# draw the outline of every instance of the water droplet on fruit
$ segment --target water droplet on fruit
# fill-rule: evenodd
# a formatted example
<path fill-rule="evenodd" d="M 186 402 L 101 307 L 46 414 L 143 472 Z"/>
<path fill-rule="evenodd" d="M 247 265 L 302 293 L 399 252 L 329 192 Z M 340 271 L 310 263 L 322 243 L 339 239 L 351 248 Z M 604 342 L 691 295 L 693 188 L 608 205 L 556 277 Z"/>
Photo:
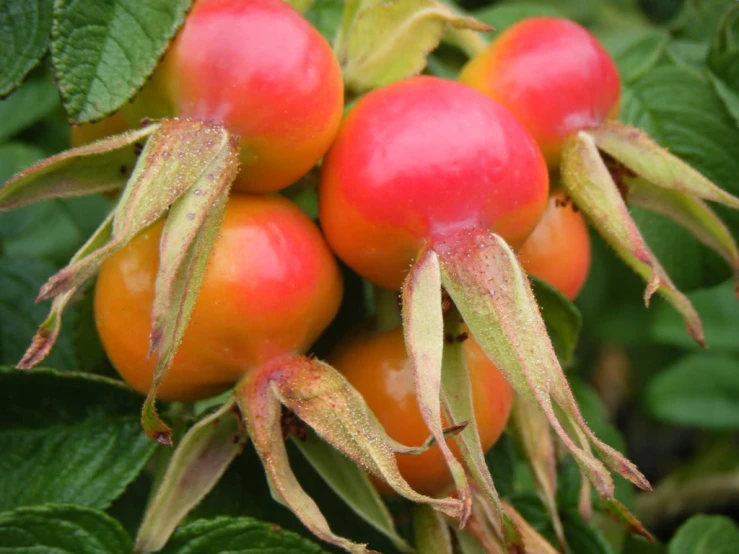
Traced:
<path fill-rule="evenodd" d="M 194 220 L 195 216 L 195 214 L 191 212 L 186 215 L 187 219 L 192 220 Z"/>
<path fill-rule="evenodd" d="M 201 189 L 195 189 L 193 192 L 194 195 L 199 196 L 203 193 L 202 192 Z"/>

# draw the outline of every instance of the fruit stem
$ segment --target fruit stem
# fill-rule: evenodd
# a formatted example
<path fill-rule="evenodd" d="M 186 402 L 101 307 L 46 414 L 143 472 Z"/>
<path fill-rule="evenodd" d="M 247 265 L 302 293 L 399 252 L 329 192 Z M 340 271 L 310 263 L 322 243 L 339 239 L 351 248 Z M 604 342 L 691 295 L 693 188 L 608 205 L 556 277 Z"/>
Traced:
<path fill-rule="evenodd" d="M 378 332 L 386 331 L 397 328 L 402 325 L 402 320 L 398 295 L 397 293 L 374 285 L 373 290 L 374 294 L 375 316 L 376 328 Z"/>

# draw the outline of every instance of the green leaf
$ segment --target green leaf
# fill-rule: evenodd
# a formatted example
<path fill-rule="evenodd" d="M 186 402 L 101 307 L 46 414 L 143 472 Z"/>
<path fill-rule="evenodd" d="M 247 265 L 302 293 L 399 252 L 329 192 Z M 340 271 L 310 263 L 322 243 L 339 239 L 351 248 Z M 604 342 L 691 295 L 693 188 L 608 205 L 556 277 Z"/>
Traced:
<path fill-rule="evenodd" d="M 150 75 L 175 33 L 183 22 L 192 0 L 161 0 L 142 2 L 135 0 L 57 0 L 54 5 L 51 52 L 62 97 L 71 121 L 77 123 L 90 122 L 111 114 L 136 93 Z"/>
<path fill-rule="evenodd" d="M 710 46 L 707 62 L 708 67 L 735 92 L 739 93 L 739 4 L 733 3 L 722 16 Z"/>
<path fill-rule="evenodd" d="M 712 352 L 739 352 L 739 303 L 736 298 L 734 285 L 730 280 L 721 285 L 708 289 L 696 291 L 688 295 L 691 302 L 703 317 L 705 322 L 706 343 Z M 664 304 L 655 305 L 654 317 L 651 327 L 651 334 L 654 341 L 687 349 L 697 349 L 697 345 L 686 336 L 683 330 L 682 324 L 678 316 Z"/>
<path fill-rule="evenodd" d="M 624 31 L 620 29 L 609 33 L 600 35 L 599 39 L 613 57 L 619 69 L 620 76 L 624 82 L 630 82 L 640 77 L 654 67 L 662 56 L 668 40 L 668 35 L 665 31 L 651 28 Z"/>
<path fill-rule="evenodd" d="M 730 88 L 727 84 L 713 73 L 707 70 L 707 75 L 717 95 L 723 103 L 727 111 L 739 127 L 739 83 L 734 89 Z M 739 56 L 736 63 L 739 64 Z"/>
<path fill-rule="evenodd" d="M 555 17 L 563 15 L 562 11 L 556 7 L 545 3 L 527 2 L 517 2 L 514 4 L 506 4 L 490 6 L 473 12 L 473 16 L 477 19 L 491 26 L 499 33 L 518 22 L 531 17 L 536 17 L 551 16 Z"/>
<path fill-rule="evenodd" d="M 314 0 L 310 8 L 303 14 L 320 33 L 330 42 L 332 42 L 341 24 L 344 6 L 344 0 Z"/>
<path fill-rule="evenodd" d="M 293 6 L 296 10 L 302 13 L 308 10 L 311 6 L 314 0 L 286 0 L 289 4 Z"/>
<path fill-rule="evenodd" d="M 629 86 L 624 87 L 622 119 L 644 130 L 658 143 L 682 159 L 726 191 L 735 195 L 739 194 L 739 181 L 735 178 L 739 171 L 739 159 L 728 145 L 739 144 L 739 129 L 728 115 L 721 100 L 717 97 L 710 82 L 700 73 L 681 67 L 657 67 Z M 680 288 L 689 289 L 715 284 L 728 276 L 728 272 L 716 254 L 709 251 L 687 232 L 663 218 L 634 209 L 634 217 L 647 242 Z M 728 226 L 734 236 L 739 235 L 739 213 L 717 205 L 715 210 Z"/>
<path fill-rule="evenodd" d="M 41 304 L 35 304 L 34 299 L 39 287 L 55 270 L 54 266 L 45 261 L 18 257 L 1 257 L 0 262 L 0 364 L 14 365 L 20 360 L 31 341 L 40 322 L 45 319 L 48 306 Z M 63 335 L 58 343 L 58 347 L 51 355 L 49 362 L 59 368 L 71 370 L 75 368 L 75 353 L 69 326 L 65 326 Z"/>
<path fill-rule="evenodd" d="M 4 141 L 20 132 L 46 116 L 58 106 L 58 94 L 54 85 L 47 79 L 37 78 L 29 81 L 5 99 L 0 101 L 0 120 L 2 124 L 0 128 L 0 141 Z"/>
<path fill-rule="evenodd" d="M 131 554 L 131 540 L 123 529 L 120 524 L 102 512 L 81 506 L 57 504 L 22 508 L 0 514 L 0 548 L 4 554 Z"/>
<path fill-rule="evenodd" d="M 718 22 L 725 11 L 733 4 L 735 4 L 734 0 L 691 0 L 683 2 L 683 8 L 671 25 L 676 36 L 693 40 L 702 40 L 711 36 L 716 28 Z"/>
<path fill-rule="evenodd" d="M 8 94 L 18 87 L 31 70 L 36 66 L 47 49 L 52 20 L 52 12 L 53 0 L 6 0 L 0 6 L 0 35 L 3 39 L 0 43 L 0 98 Z"/>
<path fill-rule="evenodd" d="M 199 520 L 189 523 L 178 530 L 160 554 L 252 554 L 258 552 L 273 552 L 277 554 L 320 554 L 324 552 L 319 546 L 291 532 L 281 530 L 277 526 L 245 517 L 237 518 L 222 517 L 210 520 Z"/>
<path fill-rule="evenodd" d="M 56 266 L 54 271 L 67 263 L 69 259 L 94 231 L 110 212 L 112 204 L 109 199 L 101 195 L 91 195 L 84 198 L 55 199 L 28 206 L 22 207 L 0 215 L 0 236 L 5 235 L 3 247 L 6 254 L 10 256 L 26 256 L 47 260 Z"/>
<path fill-rule="evenodd" d="M 530 277 L 534 294 L 538 304 L 550 338 L 558 358 L 563 365 L 568 365 L 572 363 L 575 349 L 577 345 L 582 324 L 582 317 L 578 308 L 554 287 L 539 278 Z"/>
<path fill-rule="evenodd" d="M 659 419 L 670 423 L 706 429 L 734 431 L 739 429 L 739 362 L 737 358 L 718 354 L 696 353 L 685 357 L 663 371 L 653 379 L 647 390 L 646 402 L 652 413 Z"/>
<path fill-rule="evenodd" d="M 733 520 L 723 516 L 695 515 L 680 527 L 668 546 L 668 554 L 733 554 L 739 541 L 739 528 Z"/>
<path fill-rule="evenodd" d="M 4 454 L 0 459 L 0 511 L 49 502 L 69 502 L 101 509 L 107 508 L 139 473 L 153 452 L 154 445 L 142 434 L 137 416 L 141 397 L 121 383 L 105 378 L 53 370 L 35 370 L 23 371 L 0 367 L 0 450 Z"/>
<path fill-rule="evenodd" d="M 613 554 L 613 549 L 604 536 L 594 525 L 584 522 L 577 512 L 569 510 L 563 518 L 563 522 L 568 548 L 569 554 Z"/>
<path fill-rule="evenodd" d="M 354 17 L 343 23 L 340 37 L 335 47 L 347 87 L 359 92 L 384 85 L 420 73 L 425 66 L 428 53 L 438 45 L 447 28 L 487 31 L 490 27 L 471 18 L 459 15 L 435 0 L 408 0 L 389 2 L 379 2 L 368 0 L 357 9 Z"/>

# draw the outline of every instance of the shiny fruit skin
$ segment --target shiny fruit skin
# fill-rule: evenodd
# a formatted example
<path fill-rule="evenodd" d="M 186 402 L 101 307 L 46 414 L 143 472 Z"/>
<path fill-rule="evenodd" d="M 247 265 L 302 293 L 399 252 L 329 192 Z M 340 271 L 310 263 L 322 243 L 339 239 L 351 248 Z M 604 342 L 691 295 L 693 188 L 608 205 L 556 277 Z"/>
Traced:
<path fill-rule="evenodd" d="M 402 328 L 397 328 L 370 335 L 352 335 L 340 344 L 328 361 L 343 374 L 352 385 L 359 391 L 390 437 L 397 441 L 410 446 L 419 446 L 430 436 L 418 407 L 412 365 L 406 353 Z M 512 388 L 474 340 L 470 338 L 463 343 L 472 385 L 474 412 L 483 449 L 487 451 L 498 439 L 506 425 L 513 400 Z M 454 483 L 438 445 L 417 456 L 395 455 L 401 474 L 416 491 L 429 495 L 437 495 Z M 380 492 L 385 495 L 395 494 L 386 483 L 373 479 Z M 454 440 L 449 438 L 448 443 L 458 459 L 460 455 Z"/>
<path fill-rule="evenodd" d="M 231 132 L 240 136 L 242 168 L 234 184 L 234 190 L 248 192 L 267 192 L 279 190 L 291 184 L 310 170 L 329 148 L 340 123 L 343 107 L 343 83 L 340 68 L 328 43 L 310 23 L 284 0 L 197 0 L 178 34 L 149 82 L 125 112 L 132 124 L 144 117 L 184 117 L 222 124 Z"/>
<path fill-rule="evenodd" d="M 233 194 L 228 203 L 224 219 L 185 337 L 157 396 L 163 400 L 187 401 L 205 398 L 226 390 L 250 369 L 281 356 L 304 352 L 336 315 L 341 299 L 342 283 L 336 262 L 315 225 L 298 207 L 282 197 Z M 103 345 L 111 361 L 125 381 L 143 394 L 149 391 L 154 364 L 147 357 L 156 272 L 158 268 L 159 236 L 164 225 L 160 222 L 141 234 L 104 263 L 97 281 L 95 301 L 95 319 Z"/>
<path fill-rule="evenodd" d="M 607 119 L 619 115 L 620 80 L 617 68 L 610 56 L 593 35 L 577 24 L 566 19 L 543 17 L 527 19 L 507 29 L 497 37 L 485 51 L 470 61 L 462 70 L 459 80 L 479 90 L 502 104 L 515 114 L 531 133 L 541 148 L 551 168 L 558 168 L 563 142 L 566 137 L 578 130 L 595 127 Z"/>
<path fill-rule="evenodd" d="M 591 259 L 591 243 L 585 220 L 572 201 L 562 193 L 557 193 L 551 197 L 538 225 L 519 251 L 518 256 L 522 266 L 527 272 L 551 284 L 570 300 L 574 300 L 582 288 L 589 272 Z"/>
<path fill-rule="evenodd" d="M 397 290 L 411 264 L 426 242 L 444 238 L 448 233 L 473 227 L 487 228 L 499 234 L 513 245 L 520 245 L 534 228 L 546 204 L 548 191 L 547 168 L 539 150 L 529 134 L 505 108 L 465 85 L 432 77 L 415 77 L 370 92 L 357 103 L 345 117 L 338 135 L 323 163 L 319 194 L 320 219 L 327 240 L 337 255 L 362 276 L 385 288 Z"/>
<path fill-rule="evenodd" d="M 71 127 L 70 136 L 70 140 L 73 147 L 79 147 L 93 142 L 100 139 L 125 132 L 129 128 L 123 115 L 119 110 L 113 114 L 97 122 L 79 125 Z"/>

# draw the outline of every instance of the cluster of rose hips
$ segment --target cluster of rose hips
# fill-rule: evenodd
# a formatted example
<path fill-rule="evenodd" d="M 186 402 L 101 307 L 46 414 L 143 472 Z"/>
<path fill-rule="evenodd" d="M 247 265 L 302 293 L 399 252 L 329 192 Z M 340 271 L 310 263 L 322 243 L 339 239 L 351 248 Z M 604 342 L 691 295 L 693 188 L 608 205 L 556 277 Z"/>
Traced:
<path fill-rule="evenodd" d="M 263 459 L 270 446 L 259 442 L 261 413 L 258 407 L 272 379 L 294 379 L 302 366 L 320 371 L 303 356 L 334 318 L 342 301 L 342 279 L 334 254 L 374 286 L 402 295 L 405 324 L 388 327 L 369 322 L 351 334 L 328 360 L 363 398 L 392 439 L 406 445 L 419 445 L 432 433 L 438 443 L 421 454 L 396 456 L 399 472 L 416 492 L 433 498 L 467 482 L 454 471 L 460 455 L 457 441 L 440 436 L 441 417 L 449 425 L 449 414 L 420 401 L 417 369 L 426 354 L 415 354 L 411 339 L 424 331 L 417 290 L 443 283 L 467 323 L 451 341 L 461 341 L 470 376 L 476 425 L 481 449 L 488 450 L 506 427 L 515 391 L 532 390 L 528 396 L 553 414 L 548 394 L 583 428 L 566 385 L 552 376 L 551 392 L 510 377 L 511 372 L 492 363 L 479 321 L 470 316 L 482 312 L 465 289 L 475 287 L 498 302 L 514 301 L 514 287 L 530 292 L 526 278 L 483 274 L 512 248 L 526 272 L 544 279 L 572 300 L 582 288 L 590 265 L 590 243 L 584 216 L 560 185 L 559 168 L 567 141 L 583 130 L 595 129 L 619 114 L 619 77 L 612 59 L 588 32 L 572 22 L 551 18 L 529 19 L 510 28 L 464 68 L 458 82 L 425 76 L 413 77 L 367 92 L 344 114 L 342 71 L 328 43 L 299 13 L 280 0 L 198 0 L 146 87 L 121 112 L 101 123 L 74 129 L 72 141 L 79 145 L 156 118 L 184 118 L 223 126 L 240 140 L 240 166 L 185 335 L 156 394 L 163 401 L 195 401 L 216 395 L 235 386 L 248 428 Z M 95 287 L 95 319 L 104 348 L 123 380 L 144 394 L 152 387 L 156 357 L 149 354 L 163 222 L 147 229 L 103 262 Z M 278 193 L 319 165 L 319 227 L 291 201 Z M 637 470 L 599 443 L 594 443 L 609 465 L 639 485 L 649 486 Z M 587 430 L 567 445 L 589 470 L 584 444 L 595 439 Z M 517 341 L 510 355 L 533 364 L 542 350 L 527 355 Z M 377 489 L 390 495 L 399 489 L 373 474 Z M 457 513 L 464 520 L 468 510 L 463 505 Z M 440 393 L 438 382 L 425 392 Z M 608 497 L 609 483 L 598 492 Z"/>

